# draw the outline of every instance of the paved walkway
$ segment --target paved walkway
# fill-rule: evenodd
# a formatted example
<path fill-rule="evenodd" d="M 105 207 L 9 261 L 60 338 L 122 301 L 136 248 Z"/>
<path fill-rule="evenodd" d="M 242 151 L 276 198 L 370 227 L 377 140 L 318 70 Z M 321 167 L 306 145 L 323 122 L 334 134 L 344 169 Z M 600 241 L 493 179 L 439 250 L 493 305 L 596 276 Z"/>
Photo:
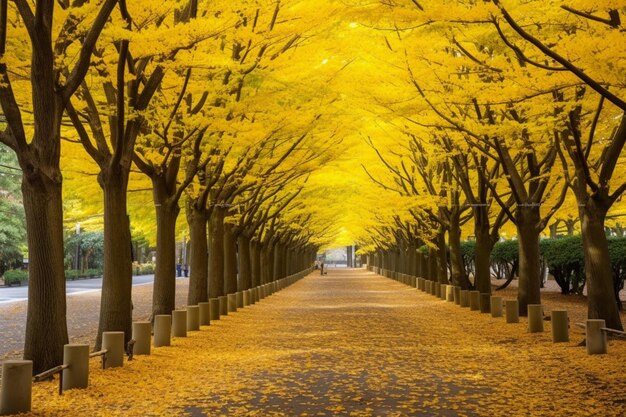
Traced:
<path fill-rule="evenodd" d="M 626 355 L 626 342 L 611 342 L 609 355 L 588 357 L 578 345 L 583 336 L 574 334 L 570 343 L 552 345 L 549 333 L 528 334 L 524 323 L 506 325 L 504 321 L 464 309 L 363 270 L 336 269 L 324 277 L 314 274 L 257 304 L 238 311 L 185 338 L 175 339 L 172 347 L 154 349 L 151 356 L 137 358 L 120 369 L 101 371 L 93 363 L 90 389 L 69 391 L 62 398 L 54 394 L 55 384 L 36 385 L 34 403 L 35 415 L 45 415 L 204 416 L 589 416 L 626 416 L 626 373 L 623 360 Z"/>

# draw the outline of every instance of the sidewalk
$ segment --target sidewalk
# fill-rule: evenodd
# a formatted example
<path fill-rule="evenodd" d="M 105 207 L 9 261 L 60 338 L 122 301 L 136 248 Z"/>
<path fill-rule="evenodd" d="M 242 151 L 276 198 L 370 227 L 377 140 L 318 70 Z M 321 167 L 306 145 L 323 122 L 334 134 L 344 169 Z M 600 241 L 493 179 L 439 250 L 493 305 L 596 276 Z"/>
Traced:
<path fill-rule="evenodd" d="M 138 357 L 121 368 L 101 371 L 94 360 L 91 370 L 90 389 L 69 391 L 58 397 L 55 383 L 35 384 L 32 415 L 113 416 L 550 416 L 621 416 L 626 414 L 625 341 L 611 341 L 608 355 L 588 356 L 578 344 L 583 338 L 572 330 L 571 343 L 551 344 L 549 322 L 544 333 L 528 334 L 524 318 L 520 324 L 506 324 L 504 320 L 464 309 L 363 270 L 330 270 L 326 277 L 314 274 L 257 304 L 238 311 L 185 338 L 175 338 L 172 347 L 154 349 L 151 356 Z"/>

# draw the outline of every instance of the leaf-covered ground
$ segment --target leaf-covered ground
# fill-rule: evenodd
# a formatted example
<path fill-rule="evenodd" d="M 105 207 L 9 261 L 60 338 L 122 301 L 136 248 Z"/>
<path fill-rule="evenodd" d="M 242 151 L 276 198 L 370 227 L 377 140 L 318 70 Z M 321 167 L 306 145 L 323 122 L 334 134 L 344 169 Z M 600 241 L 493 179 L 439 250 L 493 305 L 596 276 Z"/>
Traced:
<path fill-rule="evenodd" d="M 626 416 L 626 341 L 610 341 L 609 355 L 589 356 L 577 345 L 584 337 L 572 327 L 571 343 L 551 344 L 549 322 L 543 334 L 527 334 L 525 319 L 519 324 L 511 324 L 440 300 L 398 283 L 361 270 L 332 270 L 327 276 L 312 275 L 285 290 L 210 325 L 184 339 L 175 339 L 172 347 L 154 349 L 151 356 L 137 358 L 120 369 L 101 371 L 93 361 L 89 389 L 68 391 L 62 396 L 56 395 L 56 383 L 35 384 L 32 415 L 79 416 L 483 416 Z"/>

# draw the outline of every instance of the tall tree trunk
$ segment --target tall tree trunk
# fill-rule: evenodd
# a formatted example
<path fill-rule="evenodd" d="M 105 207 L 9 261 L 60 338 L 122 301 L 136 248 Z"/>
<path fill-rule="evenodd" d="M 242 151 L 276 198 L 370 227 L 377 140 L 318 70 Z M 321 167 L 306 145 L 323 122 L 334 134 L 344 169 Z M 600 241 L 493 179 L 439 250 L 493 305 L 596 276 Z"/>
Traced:
<path fill-rule="evenodd" d="M 206 302 L 208 299 L 208 256 L 207 233 L 207 219 L 205 210 L 198 210 L 192 202 L 188 202 L 186 206 L 186 212 L 190 235 L 190 246 L 189 261 L 190 271 L 189 280 L 188 305 L 196 305 L 200 302 Z"/>
<path fill-rule="evenodd" d="M 429 246 L 428 251 L 428 258 L 427 256 L 428 270 L 427 279 L 437 282 L 438 278 L 438 267 L 437 250 Z"/>
<path fill-rule="evenodd" d="M 465 289 L 469 288 L 470 284 L 464 268 L 462 255 L 461 252 L 461 242 L 460 213 L 456 210 L 451 216 L 450 223 L 450 227 L 448 231 L 449 240 L 451 273 L 450 274 L 450 279 L 453 285 L 460 286 Z"/>
<path fill-rule="evenodd" d="M 233 225 L 229 223 L 225 223 L 224 226 L 224 294 L 232 294 L 237 292 L 238 283 L 237 282 L 237 240 L 234 234 Z"/>
<path fill-rule="evenodd" d="M 225 295 L 224 290 L 224 208 L 215 206 L 211 214 L 209 221 L 209 243 L 208 247 L 209 259 L 208 276 L 209 294 L 209 298 L 214 298 Z"/>
<path fill-rule="evenodd" d="M 261 269 L 261 251 L 260 244 L 256 241 L 251 241 L 250 245 L 251 265 L 251 285 L 253 288 L 259 286 L 262 282 L 261 278 L 262 274 Z"/>
<path fill-rule="evenodd" d="M 477 290 L 482 293 L 491 293 L 491 265 L 490 256 L 496 241 L 491 235 L 487 207 L 475 207 L 474 210 L 475 217 L 474 222 L 475 243 L 474 266 L 474 285 Z"/>
<path fill-rule="evenodd" d="M 442 227 L 439 231 L 437 235 L 437 263 L 438 267 L 436 280 L 441 284 L 448 284 L 448 272 L 447 251 L 445 239 L 445 231 Z"/>
<path fill-rule="evenodd" d="M 111 170 L 100 174 L 99 181 L 104 192 L 104 258 L 103 279 L 98 333 L 96 343 L 96 350 L 101 347 L 102 331 L 124 331 L 126 341 L 130 340 L 132 328 L 132 259 L 130 226 L 127 211 L 127 174 L 119 171 L 126 171 L 122 168 L 116 171 Z"/>
<path fill-rule="evenodd" d="M 244 291 L 250 289 L 252 286 L 252 269 L 251 246 L 250 239 L 242 233 L 238 237 L 238 242 L 237 246 L 239 255 L 239 282 L 238 291 Z"/>
<path fill-rule="evenodd" d="M 160 314 L 170 314 L 175 309 L 176 289 L 176 279 L 175 275 L 176 267 L 176 221 L 180 210 L 178 204 L 174 204 L 161 200 L 161 204 L 156 206 L 157 236 L 156 261 L 153 296 L 153 316 Z M 160 200 L 155 199 L 155 203 Z"/>
<path fill-rule="evenodd" d="M 68 337 L 66 319 L 66 304 L 63 243 L 63 221 L 61 175 L 57 169 L 55 175 L 35 174 L 26 174 L 26 168 L 22 166 L 24 173 L 22 185 L 23 203 L 25 211 L 29 252 L 29 271 L 28 304 L 24 351 L 24 359 L 33 360 L 33 372 L 38 373 L 61 364 L 63 359 L 63 346 L 68 343 Z"/>
<path fill-rule="evenodd" d="M 274 247 L 273 268 L 272 280 L 277 280 L 281 278 L 281 270 L 284 263 L 284 254 L 283 250 L 284 246 L 278 242 Z"/>
<path fill-rule="evenodd" d="M 580 210 L 586 278 L 588 295 L 588 319 L 604 319 L 607 327 L 619 330 L 623 329 L 613 287 L 613 275 L 605 230 L 605 220 L 609 205 L 604 202 L 589 198 Z"/>
<path fill-rule="evenodd" d="M 519 283 L 518 290 L 519 314 L 526 317 L 528 304 L 540 304 L 541 273 L 540 275 L 539 231 L 538 226 L 540 222 L 539 207 L 517 207 L 516 222 L 518 235 L 519 255 Z"/>

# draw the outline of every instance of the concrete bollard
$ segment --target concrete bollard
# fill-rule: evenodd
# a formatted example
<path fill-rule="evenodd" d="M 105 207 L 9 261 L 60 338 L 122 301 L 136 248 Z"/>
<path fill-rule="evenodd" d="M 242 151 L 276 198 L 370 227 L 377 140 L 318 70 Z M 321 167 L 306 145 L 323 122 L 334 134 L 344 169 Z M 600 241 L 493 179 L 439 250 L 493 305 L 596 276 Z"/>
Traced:
<path fill-rule="evenodd" d="M 454 302 L 454 293 L 455 287 L 451 285 L 447 285 L 446 288 L 446 301 L 450 302 Z"/>
<path fill-rule="evenodd" d="M 470 307 L 469 294 L 469 290 L 461 290 L 460 299 L 460 307 L 465 308 L 466 308 Z"/>
<path fill-rule="evenodd" d="M 171 333 L 172 319 L 171 315 L 156 315 L 154 322 L 154 334 L 153 343 L 154 347 L 169 346 L 171 345 Z"/>
<path fill-rule="evenodd" d="M 456 305 L 460 305 L 461 291 L 461 287 L 459 286 L 455 286 L 454 289 L 454 302 Z"/>
<path fill-rule="evenodd" d="M 567 310 L 552 310 L 551 313 L 552 337 L 554 343 L 565 342 L 569 342 L 569 323 Z"/>
<path fill-rule="evenodd" d="M 478 291 L 471 291 L 469 292 L 470 298 L 470 310 L 473 311 L 479 311 L 480 309 L 480 292 Z"/>
<path fill-rule="evenodd" d="M 219 299 L 217 298 L 212 298 L 210 299 L 209 300 L 209 305 L 210 321 L 219 320 L 220 318 L 220 306 Z"/>
<path fill-rule="evenodd" d="M 210 303 L 208 302 L 200 302 L 198 303 L 199 311 L 199 322 L 200 326 L 209 325 L 210 325 Z"/>
<path fill-rule="evenodd" d="M 133 355 L 150 355 L 151 351 L 152 326 L 149 321 L 136 321 L 132 323 L 132 337 L 135 341 L 133 348 Z"/>
<path fill-rule="evenodd" d="M 229 313 L 238 311 L 237 310 L 237 303 L 236 294 L 235 293 L 231 294 L 227 294 L 227 301 L 228 311 Z"/>
<path fill-rule="evenodd" d="M 540 304 L 528 304 L 528 329 L 530 333 L 543 332 L 543 306 Z"/>
<path fill-rule="evenodd" d="M 249 305 L 251 304 L 250 301 L 251 295 L 250 290 L 244 290 L 242 293 L 243 305 L 244 307 Z"/>
<path fill-rule="evenodd" d="M 187 318 L 186 323 L 187 331 L 196 331 L 200 330 L 199 309 L 198 304 L 193 306 L 187 306 Z"/>
<path fill-rule="evenodd" d="M 243 296 L 243 292 L 238 292 L 234 295 L 236 295 L 236 305 L 237 309 L 243 308 L 244 306 Z"/>
<path fill-rule="evenodd" d="M 227 296 L 219 296 L 218 299 L 219 301 L 220 315 L 228 315 L 228 309 Z"/>
<path fill-rule="evenodd" d="M 89 379 L 89 361 L 90 347 L 86 344 L 65 344 L 63 351 L 63 364 L 70 366 L 63 370 L 63 376 L 62 391 L 75 388 L 87 388 Z"/>
<path fill-rule="evenodd" d="M 440 284 L 439 287 L 439 297 L 440 299 L 445 301 L 446 299 L 447 293 L 447 289 L 449 285 L 445 284 Z"/>
<path fill-rule="evenodd" d="M 187 337 L 187 310 L 173 310 L 172 313 L 172 337 Z"/>
<path fill-rule="evenodd" d="M 506 323 L 519 323 L 519 304 L 518 300 L 505 300 L 505 305 Z"/>
<path fill-rule="evenodd" d="M 490 296 L 492 296 L 488 293 L 481 293 L 479 303 L 480 313 L 486 313 L 486 314 L 490 313 L 491 305 L 490 300 Z"/>
<path fill-rule="evenodd" d="M 0 394 L 0 415 L 8 415 L 28 412 L 31 411 L 32 399 L 32 379 L 33 363 L 29 360 L 7 360 L 2 365 L 2 380 Z"/>
<path fill-rule="evenodd" d="M 109 332 L 103 332 L 102 337 L 102 349 L 107 351 L 105 366 L 107 368 L 122 367 L 123 363 L 125 350 L 124 341 L 124 332 L 120 331 L 111 331 Z"/>
<path fill-rule="evenodd" d="M 429 281 L 425 280 L 423 284 L 424 285 L 424 289 L 426 293 L 430 294 L 430 289 L 431 281 Z"/>
<path fill-rule="evenodd" d="M 260 289 L 258 286 L 254 288 L 254 303 L 256 303 L 260 301 Z"/>
<path fill-rule="evenodd" d="M 503 313 L 502 304 L 502 297 L 500 296 L 491 296 L 490 299 L 490 308 L 492 317 L 502 317 Z"/>
<path fill-rule="evenodd" d="M 605 327 L 605 320 L 599 319 L 588 319 L 586 322 L 586 347 L 587 353 L 591 355 L 596 354 L 606 354 L 608 350 L 607 332 L 600 330 Z"/>

